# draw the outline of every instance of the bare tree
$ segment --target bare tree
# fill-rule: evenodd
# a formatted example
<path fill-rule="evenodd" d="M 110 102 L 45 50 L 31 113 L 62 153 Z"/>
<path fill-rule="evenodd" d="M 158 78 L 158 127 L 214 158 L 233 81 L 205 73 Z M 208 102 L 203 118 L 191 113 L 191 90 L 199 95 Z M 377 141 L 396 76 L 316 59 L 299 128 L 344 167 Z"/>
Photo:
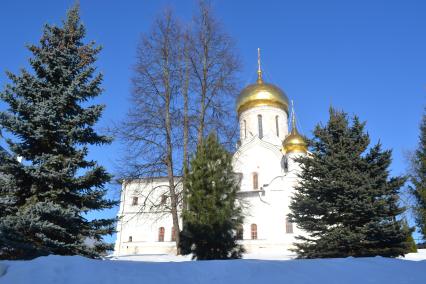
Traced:
<path fill-rule="evenodd" d="M 182 170 L 183 184 L 182 188 L 183 196 L 183 204 L 182 206 L 185 211 L 187 205 L 185 192 L 186 188 L 186 176 L 189 169 L 189 154 L 190 124 L 189 101 L 190 70 L 189 55 L 189 35 L 187 30 L 183 35 L 183 50 L 182 54 L 183 58 L 183 63 L 182 74 L 181 78 L 183 83 L 182 85 L 183 107 L 183 159 Z"/>
<path fill-rule="evenodd" d="M 126 158 L 126 171 L 122 173 L 127 179 L 131 179 L 159 177 L 167 177 L 170 212 L 172 216 L 174 229 L 179 233 L 179 221 L 178 208 L 180 196 L 177 187 L 178 179 L 175 160 L 177 155 L 174 151 L 181 140 L 177 129 L 179 125 L 178 121 L 179 111 L 177 101 L 182 88 L 181 77 L 181 49 L 179 44 L 181 40 L 181 32 L 180 27 L 171 10 L 167 10 L 164 14 L 158 17 L 151 32 L 143 37 L 137 49 L 137 62 L 135 66 L 135 73 L 133 78 L 132 107 L 129 111 L 126 120 L 116 129 L 116 133 L 126 144 L 129 154 Z M 154 205 L 151 200 L 150 208 L 152 211 L 152 206 L 164 207 L 164 202 L 158 202 Z M 176 234 L 176 244 L 179 244 L 179 234 Z M 144 202 L 143 207 L 149 202 Z"/>
<path fill-rule="evenodd" d="M 200 13 L 195 19 L 190 28 L 184 30 L 169 10 L 156 19 L 152 31 L 143 36 L 137 50 L 137 62 L 135 66 L 131 101 L 132 105 L 124 122 L 114 129 L 114 133 L 125 143 L 126 152 L 119 175 L 127 180 L 143 179 L 140 186 L 143 200 L 140 210 L 141 214 L 145 210 L 160 215 L 171 214 L 175 231 L 177 252 L 179 254 L 179 216 L 181 208 L 185 209 L 185 178 L 189 165 L 189 158 L 206 133 L 214 129 L 224 141 L 232 141 L 236 128 L 231 118 L 234 113 L 233 109 L 236 90 L 236 73 L 240 64 L 234 50 L 234 46 L 229 36 L 222 31 L 216 20 L 212 17 L 210 7 L 200 2 Z M 145 186 L 154 177 L 166 177 L 168 190 L 163 186 Z M 163 194 L 167 190 L 168 202 L 156 197 Z"/>
<path fill-rule="evenodd" d="M 234 117 L 234 109 L 235 99 L 238 89 L 236 76 L 240 66 L 240 61 L 236 54 L 234 43 L 229 35 L 224 32 L 221 26 L 214 16 L 212 12 L 211 6 L 200 0 L 199 7 L 199 13 L 195 16 L 192 30 L 189 38 L 190 44 L 189 58 L 192 66 L 193 91 L 196 95 L 197 135 L 197 144 L 200 144 L 205 134 L 213 130 L 217 132 L 225 144 L 227 142 L 231 143 L 234 137 L 237 129 L 233 120 L 228 119 Z"/>

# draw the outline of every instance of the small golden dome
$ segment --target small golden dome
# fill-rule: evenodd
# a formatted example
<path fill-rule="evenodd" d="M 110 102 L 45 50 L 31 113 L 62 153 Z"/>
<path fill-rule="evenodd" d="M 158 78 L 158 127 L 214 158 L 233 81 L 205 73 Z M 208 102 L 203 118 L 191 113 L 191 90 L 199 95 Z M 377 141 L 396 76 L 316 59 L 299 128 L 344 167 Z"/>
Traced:
<path fill-rule="evenodd" d="M 292 112 L 292 129 L 290 134 L 284 139 L 283 144 L 283 151 L 285 154 L 290 153 L 307 153 L 307 144 L 305 140 L 299 133 L 296 126 L 296 121 L 294 113 L 294 109 Z"/>
<path fill-rule="evenodd" d="M 276 86 L 272 84 L 265 83 L 262 78 L 262 72 L 260 66 L 260 49 L 258 49 L 258 78 L 256 83 L 250 85 L 243 89 L 238 98 L 236 106 L 238 114 L 239 115 L 244 111 L 251 108 L 259 106 L 273 106 L 284 109 L 288 113 L 289 100 L 286 95 L 281 89 Z"/>
<path fill-rule="evenodd" d="M 293 153 L 297 152 L 302 153 L 306 153 L 307 151 L 307 144 L 304 139 L 298 132 L 296 128 L 293 128 L 290 134 L 284 139 L 283 144 L 283 151 L 286 153 Z"/>

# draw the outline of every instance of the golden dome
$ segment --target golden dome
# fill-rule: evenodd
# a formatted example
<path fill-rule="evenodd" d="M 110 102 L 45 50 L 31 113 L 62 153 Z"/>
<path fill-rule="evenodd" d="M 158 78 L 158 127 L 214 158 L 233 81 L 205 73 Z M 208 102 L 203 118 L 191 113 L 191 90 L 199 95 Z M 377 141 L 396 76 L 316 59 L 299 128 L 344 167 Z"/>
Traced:
<path fill-rule="evenodd" d="M 290 134 L 284 139 L 283 144 L 283 151 L 285 154 L 290 153 L 307 153 L 307 144 L 305 140 L 299 133 L 297 129 L 295 119 L 294 111 L 293 109 L 292 116 L 292 129 Z"/>
<path fill-rule="evenodd" d="M 262 72 L 260 68 L 260 51 L 258 48 L 258 78 L 256 83 L 248 86 L 242 90 L 237 100 L 236 108 L 239 116 L 243 111 L 251 108 L 259 106 L 273 106 L 284 109 L 288 113 L 289 100 L 286 95 L 281 89 L 276 86 L 272 84 L 265 83 L 262 78 Z"/>
<path fill-rule="evenodd" d="M 298 133 L 297 129 L 293 128 L 290 134 L 284 139 L 283 144 L 283 151 L 286 153 L 296 153 L 294 152 L 306 153 L 307 151 L 307 144 L 302 136 Z"/>

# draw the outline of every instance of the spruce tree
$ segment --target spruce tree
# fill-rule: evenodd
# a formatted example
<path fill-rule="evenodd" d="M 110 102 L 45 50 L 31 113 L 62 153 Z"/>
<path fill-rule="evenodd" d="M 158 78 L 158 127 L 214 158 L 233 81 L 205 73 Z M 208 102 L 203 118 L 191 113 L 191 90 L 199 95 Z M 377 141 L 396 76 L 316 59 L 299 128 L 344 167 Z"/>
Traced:
<path fill-rule="evenodd" d="M 0 98 L 8 105 L 8 110 L 0 112 L 0 127 L 12 136 L 6 140 L 13 155 L 1 155 L 0 178 L 0 258 L 25 259 L 51 254 L 97 256 L 111 246 L 102 242 L 102 236 L 113 233 L 114 219 L 100 219 L 88 220 L 86 215 L 89 211 L 110 208 L 117 203 L 105 198 L 106 191 L 105 184 L 112 178 L 97 162 L 87 158 L 89 145 L 99 145 L 110 143 L 111 138 L 97 134 L 93 127 L 100 117 L 104 107 L 103 105 L 89 105 L 89 100 L 101 94 L 102 75 L 95 73 L 94 63 L 100 50 L 94 43 L 84 43 L 85 28 L 80 22 L 78 4 L 70 9 L 62 26 L 46 25 L 39 43 L 28 47 L 33 56 L 29 60 L 33 72 L 22 70 L 19 76 L 8 72 L 8 76 L 11 81 L 0 94 Z M 84 243 L 88 239 L 95 241 L 95 247 L 88 247 Z M 16 156 L 23 157 L 22 163 L 17 162 Z"/>
<path fill-rule="evenodd" d="M 420 127 L 419 146 L 415 153 L 414 158 L 412 162 L 412 168 L 413 170 L 410 176 L 411 186 L 411 190 L 416 199 L 415 212 L 416 219 L 416 223 L 423 237 L 423 239 L 426 243 L 426 108 L 425 110 Z"/>
<path fill-rule="evenodd" d="M 296 159 L 301 164 L 300 183 L 296 188 L 290 207 L 292 212 L 288 217 L 307 233 L 297 237 L 298 241 L 295 244 L 295 250 L 300 258 L 346 257 L 351 256 L 357 257 L 379 255 L 383 256 L 394 257 L 405 254 L 409 248 L 407 240 L 411 231 L 397 217 L 405 210 L 398 206 L 398 193 L 407 178 L 403 177 L 389 177 L 389 168 L 391 161 L 391 151 L 381 149 L 380 143 L 369 148 L 370 138 L 364 130 L 365 125 L 355 116 L 350 123 L 347 114 L 330 108 L 330 116 L 327 126 L 317 125 L 314 131 L 314 138 L 310 141 L 312 154 Z"/>
<path fill-rule="evenodd" d="M 236 231 L 241 225 L 243 221 L 242 212 L 237 200 L 238 181 L 232 167 L 232 155 L 223 148 L 219 143 L 215 134 L 210 134 L 198 147 L 195 156 L 190 163 L 190 170 L 187 176 L 187 196 L 188 208 L 183 213 L 184 228 L 181 234 L 181 252 L 185 254 L 192 253 L 194 259 L 200 260 L 213 259 L 221 259 L 240 258 L 243 252 L 243 248 L 237 243 Z"/>

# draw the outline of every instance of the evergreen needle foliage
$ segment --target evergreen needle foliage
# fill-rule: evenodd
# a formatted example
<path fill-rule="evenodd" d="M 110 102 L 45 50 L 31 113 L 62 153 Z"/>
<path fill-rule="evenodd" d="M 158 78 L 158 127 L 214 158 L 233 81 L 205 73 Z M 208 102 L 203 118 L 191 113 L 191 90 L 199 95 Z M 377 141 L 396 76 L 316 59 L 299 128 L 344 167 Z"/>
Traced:
<path fill-rule="evenodd" d="M 389 168 L 391 161 L 391 151 L 381 149 L 380 143 L 368 148 L 370 142 L 369 135 L 364 132 L 365 123 L 360 122 L 355 116 L 350 124 L 347 114 L 330 108 L 330 116 L 327 126 L 318 125 L 314 131 L 314 137 L 311 143 L 311 156 L 297 158 L 297 162 L 301 163 L 300 183 L 296 188 L 290 207 L 292 212 L 288 217 L 308 234 L 297 237 L 298 241 L 295 245 L 295 250 L 300 258 L 314 258 L 355 256 L 355 257 L 379 255 L 383 256 L 394 257 L 407 253 L 410 245 L 407 241 L 411 231 L 409 227 L 404 225 L 404 221 L 396 219 L 405 209 L 398 207 L 398 193 L 406 179 L 402 177 L 389 177 Z"/>
<path fill-rule="evenodd" d="M 104 186 L 111 178 L 104 168 L 100 166 L 94 161 L 87 159 L 88 145 L 98 145 L 110 143 L 110 137 L 98 135 L 93 127 L 100 117 L 105 106 L 99 105 L 84 106 L 89 100 L 101 94 L 102 74 L 94 74 L 96 69 L 93 65 L 100 50 L 94 43 L 84 44 L 85 28 L 80 22 L 78 4 L 69 10 L 66 20 L 61 27 L 46 25 L 39 44 L 28 46 L 33 55 L 29 62 L 34 72 L 23 71 L 18 75 L 8 73 L 11 83 L 6 86 L 0 97 L 8 106 L 8 110 L 0 113 L 0 126 L 13 137 L 7 140 L 8 145 L 14 156 L 1 154 L 0 177 L 0 258 L 19 259 L 27 259 L 49 254 L 72 255 L 77 254 L 95 258 L 111 246 L 102 242 L 102 236 L 113 233 L 114 219 L 97 219 L 89 221 L 85 216 L 88 211 L 110 208 L 117 202 L 105 198 L 106 190 Z M 96 244 L 93 248 L 84 244 L 89 240 Z M 22 164 L 16 161 L 17 156 L 24 158 Z"/>
<path fill-rule="evenodd" d="M 416 217 L 416 223 L 421 233 L 422 233 L 423 239 L 426 243 L 426 108 L 425 110 L 420 127 L 419 145 L 412 162 L 413 167 L 413 171 L 410 180 L 412 185 L 411 190 L 416 199 L 415 213 Z"/>
<path fill-rule="evenodd" d="M 184 211 L 183 216 L 184 226 L 181 235 L 181 252 L 185 254 L 193 253 L 193 258 L 199 260 L 240 258 L 243 252 L 243 248 L 237 243 L 236 231 L 242 225 L 243 219 L 241 209 L 237 201 L 238 181 L 233 171 L 232 164 L 232 156 L 218 143 L 216 135 L 210 134 L 198 147 L 195 157 L 190 161 L 190 171 L 187 176 L 187 195 L 188 209 Z"/>

